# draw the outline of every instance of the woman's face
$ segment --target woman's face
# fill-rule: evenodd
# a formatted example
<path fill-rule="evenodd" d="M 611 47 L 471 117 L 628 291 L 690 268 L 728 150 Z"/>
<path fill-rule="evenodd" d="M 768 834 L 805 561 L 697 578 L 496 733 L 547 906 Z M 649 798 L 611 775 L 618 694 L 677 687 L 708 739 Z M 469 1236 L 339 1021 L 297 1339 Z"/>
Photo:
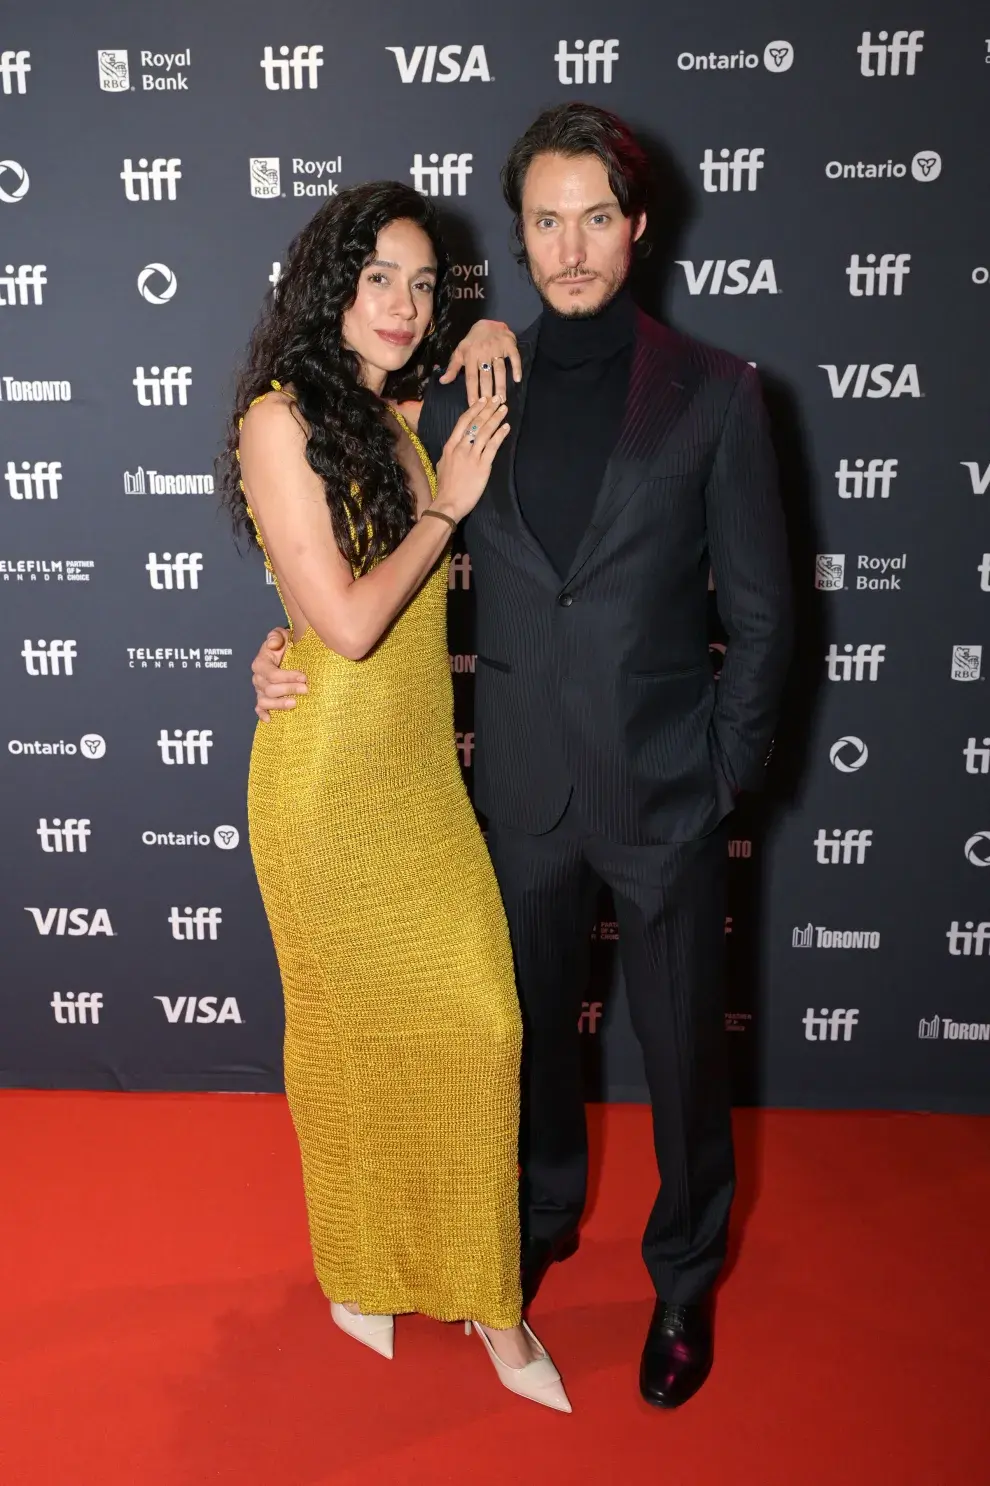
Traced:
<path fill-rule="evenodd" d="M 428 331 L 433 314 L 437 271 L 435 254 L 428 235 L 409 219 L 399 219 L 384 227 L 378 234 L 374 259 L 360 273 L 355 301 L 343 315 L 342 334 L 343 344 L 356 353 L 363 363 L 363 381 L 373 390 L 380 392 L 388 373 L 402 368 L 410 359 Z"/>

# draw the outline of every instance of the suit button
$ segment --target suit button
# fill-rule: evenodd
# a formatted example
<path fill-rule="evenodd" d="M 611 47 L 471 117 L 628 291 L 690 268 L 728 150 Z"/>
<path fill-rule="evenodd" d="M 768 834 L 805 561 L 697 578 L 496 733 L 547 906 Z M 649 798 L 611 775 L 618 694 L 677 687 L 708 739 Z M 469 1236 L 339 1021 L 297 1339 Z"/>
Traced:
<path fill-rule="evenodd" d="M 563 593 L 558 600 L 559 606 L 564 607 L 568 607 L 572 605 L 573 601 L 573 596 L 569 593 Z"/>

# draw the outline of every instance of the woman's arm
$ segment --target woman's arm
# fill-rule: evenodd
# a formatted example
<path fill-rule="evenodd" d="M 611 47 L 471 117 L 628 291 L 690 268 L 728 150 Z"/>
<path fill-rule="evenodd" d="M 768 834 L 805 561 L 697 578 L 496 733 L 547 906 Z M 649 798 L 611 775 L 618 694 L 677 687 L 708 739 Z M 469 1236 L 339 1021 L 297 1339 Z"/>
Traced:
<path fill-rule="evenodd" d="M 421 519 L 388 557 L 357 580 L 335 542 L 323 484 L 305 458 L 306 434 L 284 399 L 269 397 L 249 409 L 242 426 L 240 448 L 243 479 L 271 561 L 320 639 L 333 651 L 354 661 L 365 657 L 426 578 L 446 546 L 451 532 L 446 520 Z M 477 404 L 461 417 L 446 447 L 434 508 L 458 521 L 471 510 L 483 491 L 495 452 L 505 437 L 504 406 Z M 471 423 L 479 426 L 473 445 L 466 438 Z"/>

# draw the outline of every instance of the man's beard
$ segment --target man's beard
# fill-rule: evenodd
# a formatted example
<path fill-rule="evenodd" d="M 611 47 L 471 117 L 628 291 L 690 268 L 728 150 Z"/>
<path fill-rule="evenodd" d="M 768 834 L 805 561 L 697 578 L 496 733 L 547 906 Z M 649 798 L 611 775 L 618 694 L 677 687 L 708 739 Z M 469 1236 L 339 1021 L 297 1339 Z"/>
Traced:
<path fill-rule="evenodd" d="M 603 312 L 608 305 L 613 301 L 628 281 L 631 265 L 631 254 L 623 266 L 611 279 L 603 280 L 607 288 L 603 298 L 592 306 L 578 303 L 573 309 L 559 307 L 549 299 L 542 286 L 535 276 L 528 260 L 527 267 L 531 281 L 544 306 L 552 313 L 562 318 L 578 319 L 591 318 Z M 567 285 L 568 277 L 554 276 L 549 283 Z"/>

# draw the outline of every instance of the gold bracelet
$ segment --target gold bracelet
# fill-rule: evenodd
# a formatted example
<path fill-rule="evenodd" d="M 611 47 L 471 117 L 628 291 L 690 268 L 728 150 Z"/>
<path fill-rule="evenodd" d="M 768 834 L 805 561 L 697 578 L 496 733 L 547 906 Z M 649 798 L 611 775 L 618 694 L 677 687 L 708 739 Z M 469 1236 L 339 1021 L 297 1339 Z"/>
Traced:
<path fill-rule="evenodd" d="M 419 520 L 426 516 L 433 516 L 447 523 L 450 527 L 452 531 L 456 531 L 458 524 L 456 520 L 446 513 L 436 509 L 431 506 L 426 508 L 421 514 Z"/>

